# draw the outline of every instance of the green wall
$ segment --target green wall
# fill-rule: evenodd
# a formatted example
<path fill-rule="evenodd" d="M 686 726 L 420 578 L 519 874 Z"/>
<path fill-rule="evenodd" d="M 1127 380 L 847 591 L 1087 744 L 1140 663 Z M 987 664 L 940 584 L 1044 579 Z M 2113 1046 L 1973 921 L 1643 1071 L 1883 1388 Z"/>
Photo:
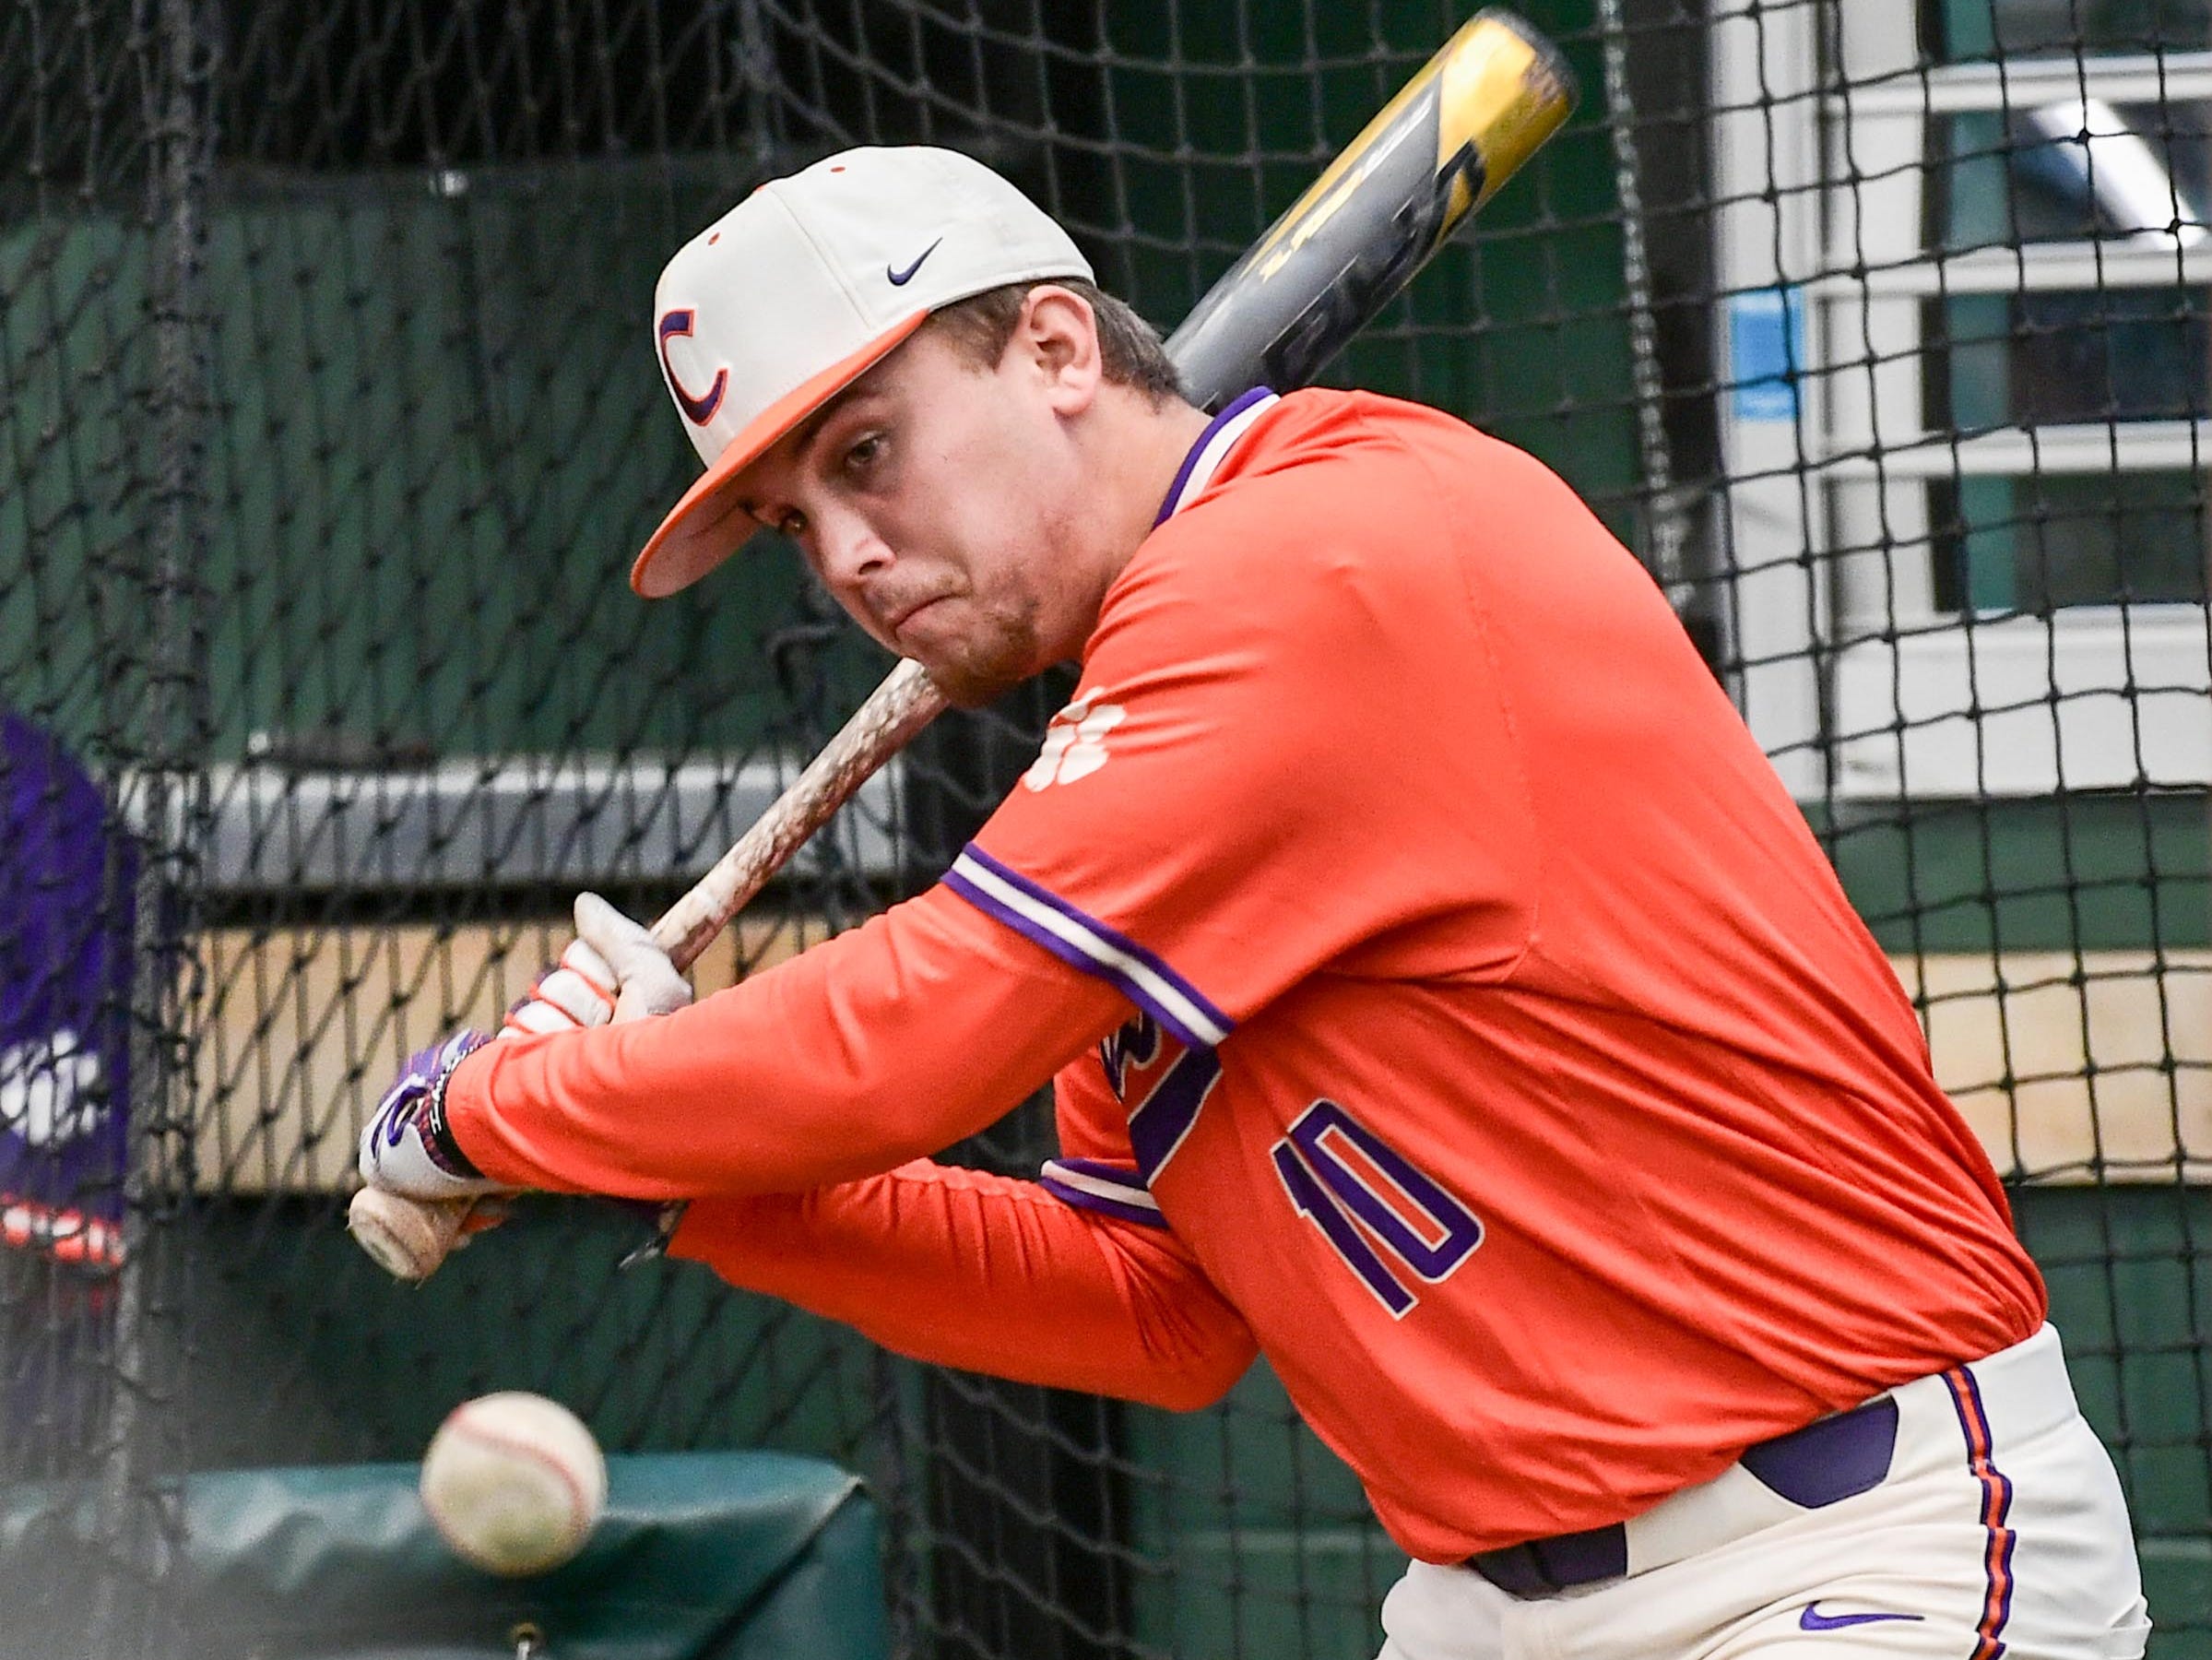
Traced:
<path fill-rule="evenodd" d="M 2057 799 L 1848 802 L 1809 813 L 1829 849 L 1854 905 L 1887 949 L 1896 953 L 1988 953 L 1993 949 L 2027 950 L 2182 948 L 2212 944 L 2212 807 L 2203 791 L 2174 791 L 2152 794 L 2079 794 Z"/>
<path fill-rule="evenodd" d="M 208 208 L 198 300 L 209 350 L 194 430 L 201 442 L 199 611 L 216 757 L 242 755 L 252 733 L 298 734 L 333 726 L 372 750 L 463 753 L 749 745 L 775 715 L 763 637 L 790 618 L 799 574 L 775 548 L 692 594 L 649 605 L 629 593 L 625 573 L 639 545 L 699 470 L 662 389 L 649 348 L 650 293 L 662 259 L 734 189 L 713 167 L 580 166 L 457 172 L 442 196 L 420 174 L 222 176 Z M 0 685 L 76 740 L 101 729 L 102 665 L 145 646 L 147 621 L 115 575 L 144 563 L 159 526 L 148 233 L 122 216 L 97 212 L 0 230 L 0 286 L 10 399 L 0 412 L 0 567 L 19 574 L 0 583 Z"/>
<path fill-rule="evenodd" d="M 773 720 L 775 686 L 762 643 L 793 617 L 798 574 L 777 551 L 668 602 L 640 603 L 622 580 L 634 551 L 698 469 L 658 381 L 646 331 L 653 283 L 666 255 L 751 186 L 754 163 L 732 155 L 364 173 L 219 166 L 205 206 L 203 259 L 187 309 L 207 348 L 203 383 L 183 388 L 203 535 L 195 599 L 206 634 L 183 654 L 206 661 L 215 756 L 241 755 L 253 734 L 337 730 L 369 753 L 744 747 Z M 144 611 L 118 576 L 152 558 L 161 517 L 160 410 L 177 397 L 172 364 L 157 382 L 151 231 L 128 212 L 17 217 L 0 230 L 0 352 L 10 393 L 0 423 L 0 552 L 23 579 L 0 582 L 0 685 L 77 740 L 116 723 L 101 701 L 114 653 L 146 649 Z M 1319 7 L 1310 40 L 1294 9 L 1118 9 L 1101 116 L 1118 140 L 1111 179 L 1069 186 L 1113 197 L 1069 204 L 1078 222 L 1116 227 L 1101 275 L 1166 328 L 1391 92 L 1405 65 L 1375 55 L 1375 35 L 1411 55 L 1441 40 L 1442 13 L 1401 3 L 1381 13 Z M 1536 450 L 1618 518 L 1636 473 L 1605 133 L 1585 115 L 1485 210 L 1481 250 L 1455 246 L 1347 353 L 1331 378 L 1428 398 Z M 1603 80 L 1593 53 L 1576 47 L 1589 106 Z M 1173 75 L 1132 60 L 1175 58 Z"/>

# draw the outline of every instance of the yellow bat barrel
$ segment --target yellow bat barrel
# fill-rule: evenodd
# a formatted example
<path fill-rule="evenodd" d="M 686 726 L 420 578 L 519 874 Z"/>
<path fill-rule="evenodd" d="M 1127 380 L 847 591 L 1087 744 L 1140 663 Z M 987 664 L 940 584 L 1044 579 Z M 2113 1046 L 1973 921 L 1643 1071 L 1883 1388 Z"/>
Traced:
<path fill-rule="evenodd" d="M 1491 196 L 1566 120 L 1575 105 L 1576 81 L 1557 49 L 1517 16 L 1493 7 L 1470 19 L 1378 115 L 1207 296 L 1167 343 L 1193 401 L 1215 409 L 1253 385 L 1301 386 L 1396 294 L 1464 219 Z"/>

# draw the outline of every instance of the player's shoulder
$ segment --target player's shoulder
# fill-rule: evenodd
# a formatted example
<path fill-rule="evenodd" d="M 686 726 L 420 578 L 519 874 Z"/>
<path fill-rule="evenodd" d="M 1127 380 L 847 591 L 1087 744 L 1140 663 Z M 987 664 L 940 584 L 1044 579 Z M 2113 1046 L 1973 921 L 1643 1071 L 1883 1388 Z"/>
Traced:
<path fill-rule="evenodd" d="M 1283 396 L 1267 408 L 1177 518 L 1195 514 L 1262 513 L 1283 498 L 1318 492 L 1355 505 L 1370 489 L 1388 489 L 1407 472 L 1433 465 L 1440 456 L 1463 466 L 1507 448 L 1453 415 L 1428 406 L 1372 393 L 1313 388 Z"/>
<path fill-rule="evenodd" d="M 1442 411 L 1370 394 L 1312 390 L 1280 397 L 1255 420 L 1204 485 L 1149 535 L 1109 598 L 1109 610 L 1146 596 L 1165 600 L 1179 597 L 1205 606 L 1235 595 L 1237 610 L 1295 600 L 1318 565 L 1343 572 L 1372 563 L 1383 572 L 1406 572 L 1408 546 L 1442 551 L 1467 519 L 1459 499 L 1474 457 L 1505 447 Z M 1449 489 L 1438 489 L 1439 471 L 1455 479 Z"/>
<path fill-rule="evenodd" d="M 1251 439 L 1215 473 L 1212 485 L 1220 491 L 1237 480 L 1292 475 L 1323 463 L 1384 470 L 1409 466 L 1432 466 L 1441 461 L 1479 469 L 1533 464 L 1528 454 L 1453 413 L 1428 404 L 1368 391 L 1310 388 L 1280 397 L 1253 426 Z"/>
<path fill-rule="evenodd" d="M 1402 547 L 1406 538 L 1454 540 L 1480 528 L 1479 506 L 1502 495 L 1525 496 L 1532 474 L 1550 475 L 1537 459 L 1443 409 L 1368 392 L 1311 389 L 1280 397 L 1260 416 L 1199 492 L 1155 531 L 1153 540 L 1178 549 L 1219 543 L 1230 558 L 1239 547 L 1259 557 L 1277 557 L 1286 542 L 1312 543 L 1319 533 L 1337 549 Z"/>

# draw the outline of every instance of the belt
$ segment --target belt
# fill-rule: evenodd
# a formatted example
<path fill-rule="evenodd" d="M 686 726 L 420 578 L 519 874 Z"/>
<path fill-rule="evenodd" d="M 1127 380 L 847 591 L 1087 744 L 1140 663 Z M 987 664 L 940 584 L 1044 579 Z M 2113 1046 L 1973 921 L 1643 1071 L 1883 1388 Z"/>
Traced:
<path fill-rule="evenodd" d="M 1819 1509 L 1874 1488 L 1888 1475 L 1896 1447 L 1899 1416 L 1898 1401 L 1887 1394 L 1745 1450 L 1738 1464 L 1766 1488 L 1802 1509 Z M 1495 1585 L 1518 1598 L 1532 1598 L 1626 1575 L 1629 1571 L 1628 1524 L 1618 1523 L 1586 1531 L 1530 1541 L 1475 1554 L 1465 1564 Z"/>

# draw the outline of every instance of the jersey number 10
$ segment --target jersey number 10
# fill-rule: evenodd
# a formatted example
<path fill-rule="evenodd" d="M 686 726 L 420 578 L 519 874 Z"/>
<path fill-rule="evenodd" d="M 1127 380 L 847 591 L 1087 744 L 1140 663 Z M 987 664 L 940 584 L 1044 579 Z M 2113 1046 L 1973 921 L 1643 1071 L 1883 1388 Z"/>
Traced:
<path fill-rule="evenodd" d="M 1483 1225 L 1471 1211 L 1334 1102 L 1323 1097 L 1308 1107 L 1272 1150 L 1273 1163 L 1295 1209 L 1313 1222 L 1331 1248 L 1394 1318 L 1402 1318 L 1419 1302 L 1407 1278 L 1433 1285 L 1445 1279 L 1482 1243 Z"/>

